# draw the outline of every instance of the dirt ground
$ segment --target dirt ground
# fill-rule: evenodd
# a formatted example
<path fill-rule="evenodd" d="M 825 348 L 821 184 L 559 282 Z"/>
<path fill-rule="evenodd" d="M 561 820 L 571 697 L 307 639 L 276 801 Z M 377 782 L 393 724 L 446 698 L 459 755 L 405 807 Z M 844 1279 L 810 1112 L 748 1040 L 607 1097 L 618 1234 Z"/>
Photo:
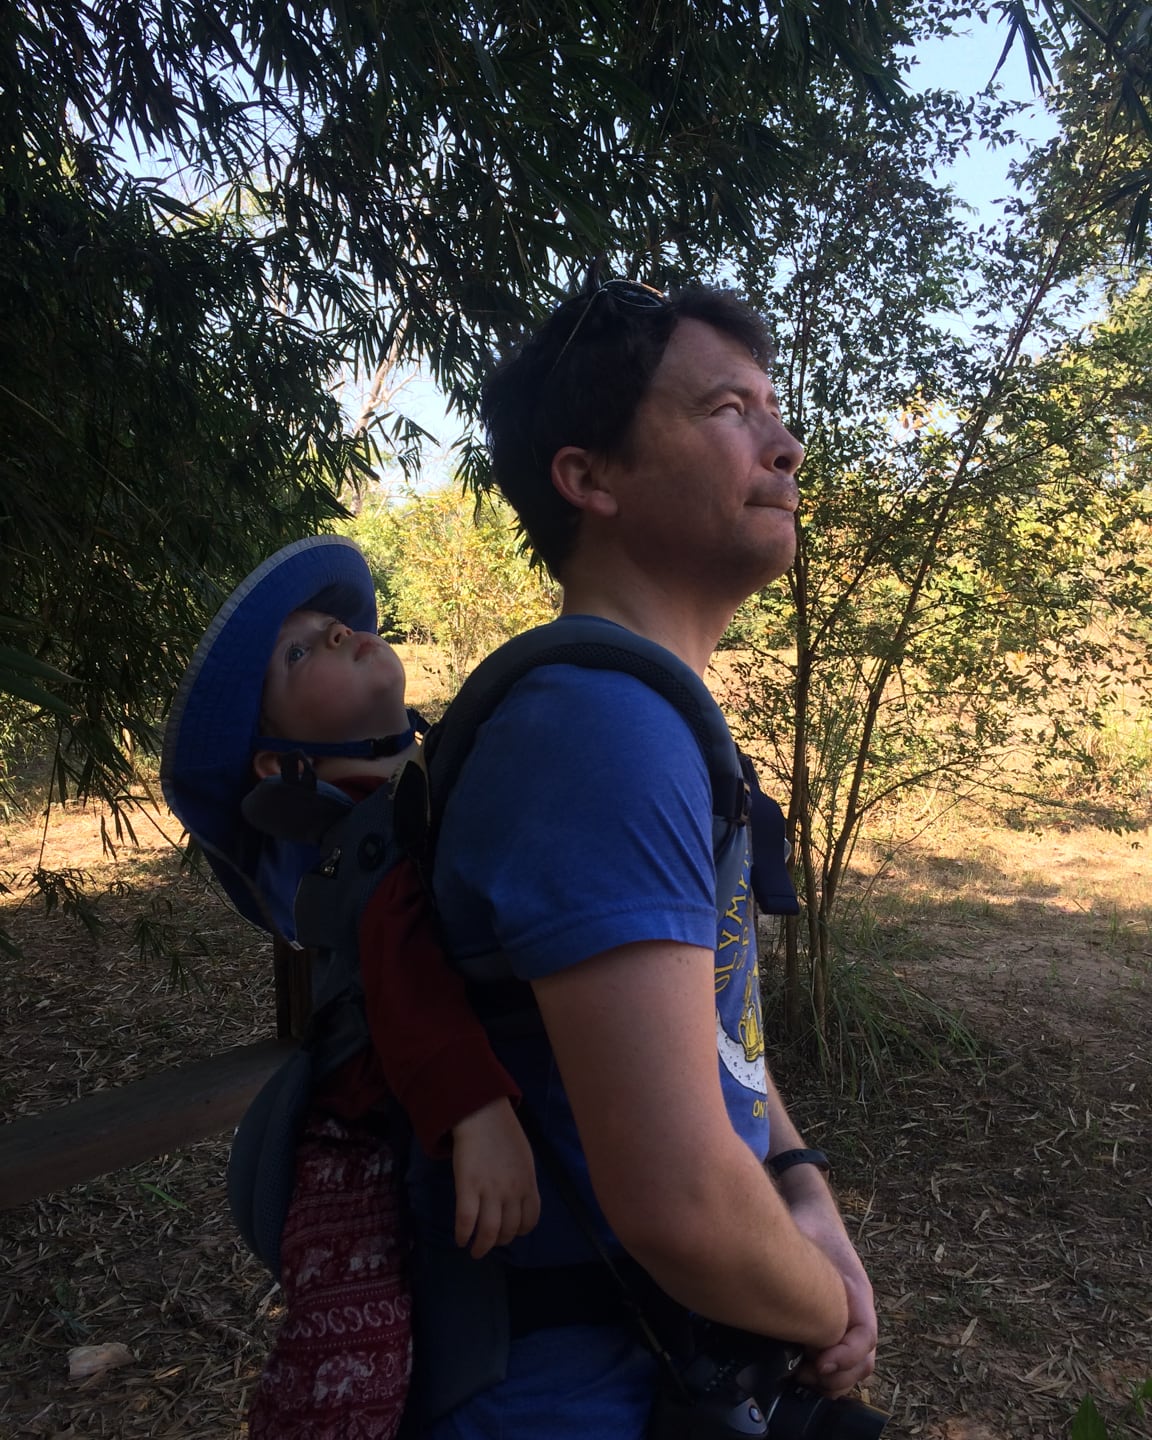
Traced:
<path fill-rule="evenodd" d="M 846 1091 L 827 1086 L 810 1064 L 779 1053 L 776 1076 L 810 1137 L 830 1152 L 848 1222 L 875 1280 L 882 1331 L 880 1365 L 868 1397 L 894 1414 L 886 1436 L 954 1440 L 1065 1436 L 1082 1398 L 1091 1395 L 1114 1436 L 1152 1436 L 1152 1424 L 1127 1403 L 1152 1368 L 1152 835 L 1052 829 L 1029 834 L 978 818 L 905 845 L 861 851 L 844 933 L 863 1009 L 897 1048 L 899 1068 L 858 1067 Z M 231 1440 L 244 1434 L 245 1403 L 278 1313 L 276 1290 L 241 1248 L 225 1210 L 224 1137 L 0 1214 L 0 1438 L 107 1436 Z M 237 924 L 203 878 L 179 870 L 170 820 L 141 821 L 141 847 L 102 857 L 98 816 L 72 809 L 55 815 L 45 837 L 38 819 L 0 828 L 0 922 L 23 949 L 0 966 L 0 1112 L 9 1120 L 271 1032 L 270 960 L 264 940 Z M 25 878 L 40 858 L 48 868 L 81 870 L 101 897 L 99 944 L 60 906 L 46 919 Z M 69 1349 L 104 1342 L 123 1344 L 126 1363 L 89 1381 L 68 1380 Z M 159 951 L 179 947 L 192 980 L 174 989 Z M 870 880 L 886 852 L 884 878 Z"/>

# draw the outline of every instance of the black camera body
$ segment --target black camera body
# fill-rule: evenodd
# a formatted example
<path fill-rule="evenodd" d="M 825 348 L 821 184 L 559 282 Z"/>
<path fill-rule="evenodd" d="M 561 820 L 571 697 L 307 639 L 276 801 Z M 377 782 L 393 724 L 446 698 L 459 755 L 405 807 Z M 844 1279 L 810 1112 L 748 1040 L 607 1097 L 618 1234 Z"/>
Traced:
<path fill-rule="evenodd" d="M 792 1377 L 804 1354 L 796 1347 L 710 1322 L 698 1328 L 693 1359 L 678 1372 L 678 1384 L 662 1384 L 650 1419 L 647 1440 L 876 1440 L 888 1420 L 887 1414 L 857 1400 L 830 1398 L 796 1383 Z"/>

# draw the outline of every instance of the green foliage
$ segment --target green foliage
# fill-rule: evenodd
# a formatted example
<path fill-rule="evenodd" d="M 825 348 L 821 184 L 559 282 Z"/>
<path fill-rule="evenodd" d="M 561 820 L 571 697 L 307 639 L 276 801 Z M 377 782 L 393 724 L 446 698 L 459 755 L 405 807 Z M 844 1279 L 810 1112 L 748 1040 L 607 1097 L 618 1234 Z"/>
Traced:
<path fill-rule="evenodd" d="M 449 393 L 464 398 L 495 334 L 505 336 L 548 294 L 558 261 L 578 266 L 605 248 L 640 255 L 679 247 L 688 233 L 716 251 L 751 236 L 760 204 L 777 176 L 795 163 L 777 124 L 816 73 L 835 70 L 885 100 L 899 91 L 887 55 L 905 6 L 888 0 L 824 3 L 609 5 L 566 0 L 543 7 L 452 0 L 432 9 L 413 0 L 355 8 L 323 3 L 289 9 L 274 1 L 145 0 L 128 8 L 12 6 L 0 36 L 0 84 L 14 164 L 27 154 L 55 168 L 65 160 L 59 117 L 71 111 L 80 136 L 123 135 L 152 155 L 173 157 L 221 186 L 229 209 L 248 199 L 261 218 L 261 256 L 276 300 L 323 323 L 348 323 L 354 353 L 370 370 L 400 342 L 395 359 L 425 358 Z"/>
<path fill-rule="evenodd" d="M 355 541 L 364 554 L 372 575 L 377 595 L 379 628 L 382 635 L 391 642 L 403 640 L 406 634 L 397 614 L 393 575 L 398 545 L 402 539 L 402 529 L 397 510 L 377 491 L 371 491 L 359 497 L 355 512 L 350 518 L 338 522 L 337 529 Z"/>
<path fill-rule="evenodd" d="M 1121 238 L 1128 257 L 1137 259 L 1146 254 L 1152 210 L 1152 112 L 1149 107 L 1152 70 L 1152 35 L 1147 8 L 1120 0 L 1080 0 L 1071 33 L 1073 46 L 1059 58 L 1059 86 L 1056 96 L 1061 111 L 1063 135 L 1035 160 L 1036 169 L 1048 171 L 1047 188 L 1067 186 L 1071 179 L 1089 180 L 1097 192 L 1082 218 L 1089 233 L 1104 231 Z"/>
<path fill-rule="evenodd" d="M 126 803 L 133 756 L 154 749 L 164 708 L 200 631 L 231 585 L 280 543 L 329 526 L 342 511 L 335 497 L 368 478 L 378 442 L 406 461 L 419 446 L 417 429 L 388 411 L 352 431 L 330 388 L 337 373 L 421 360 L 463 411 L 492 352 L 596 252 L 612 247 L 638 267 L 685 253 L 689 234 L 715 250 L 752 241 L 764 194 L 795 159 L 778 140 L 779 123 L 814 72 L 842 71 L 879 98 L 897 91 L 885 59 L 901 4 L 607 7 L 570 0 L 544 8 L 498 5 L 285 6 L 260 0 L 182 0 L 81 8 L 21 0 L 0 10 L 0 563 L 0 685 L 29 702 L 26 742 L 54 753 L 54 791 Z M 129 178 L 120 157 L 132 149 L 155 173 Z"/>
<path fill-rule="evenodd" d="M 1072 1440 L 1109 1440 L 1109 1432 L 1091 1396 L 1085 1396 L 1072 1422 L 1070 1434 Z"/>
<path fill-rule="evenodd" d="M 1126 1427 L 1109 1430 L 1091 1395 L 1086 1395 L 1072 1420 L 1070 1431 L 1070 1440 L 1121 1440 L 1121 1436 L 1132 1432 Z M 1135 1387 L 1128 1407 L 1128 1414 L 1134 1421 L 1143 1422 L 1147 1416 L 1147 1402 L 1152 1402 L 1152 1377 Z"/>
<path fill-rule="evenodd" d="M 1003 226 L 973 232 L 928 175 L 974 133 L 1001 138 L 1011 116 L 989 99 L 970 107 L 947 95 L 928 95 L 913 111 L 910 129 L 861 112 L 850 97 L 817 89 L 800 137 L 814 155 L 805 187 L 789 199 L 775 250 L 743 279 L 765 309 L 783 317 L 778 383 L 785 413 L 807 444 L 798 555 L 788 590 L 761 596 L 741 613 L 736 699 L 746 742 L 772 769 L 786 794 L 804 914 L 785 936 L 785 1012 L 796 1031 L 811 1025 L 824 1044 L 844 1021 L 831 987 L 847 975 L 836 915 L 841 885 L 863 823 L 897 793 L 922 786 L 959 792 L 995 778 L 1010 747 L 1030 746 L 1040 767 L 1072 757 L 1084 728 L 1098 726 L 1124 687 L 1146 683 L 1141 631 L 1150 614 L 1148 504 L 1152 491 L 1142 436 L 1152 411 L 1143 286 L 1119 288 L 1108 320 L 1080 334 L 1088 292 L 1076 282 L 1089 260 L 1111 257 L 1082 232 L 1086 192 L 1079 180 L 1030 207 L 1022 197 Z M 963 341 L 944 315 L 955 307 L 976 321 Z"/>
<path fill-rule="evenodd" d="M 25 874 L 14 878 L 16 886 L 40 897 L 44 904 L 45 913 L 50 915 L 58 910 L 63 915 L 78 921 L 90 939 L 97 939 L 103 923 L 91 895 L 91 877 L 88 872 L 75 867 L 66 867 L 60 870 L 49 870 L 39 865 Z"/>
<path fill-rule="evenodd" d="M 64 715 L 71 713 L 67 702 L 44 687 L 44 682 L 67 685 L 73 678 L 9 646 L 0 645 L 0 692 L 29 704 Z M 0 749 L 4 743 L 0 737 Z"/>
<path fill-rule="evenodd" d="M 813 1040 L 823 1069 L 835 1077 L 845 1093 L 859 1094 L 883 1083 L 889 1076 L 960 1061 L 982 1069 L 987 1058 L 978 1040 L 960 1018 L 904 979 L 900 968 L 910 955 L 923 959 L 923 942 L 918 932 L 907 926 L 883 922 L 865 905 L 846 907 L 831 921 L 837 953 L 849 957 L 837 969 L 827 995 L 827 1011 L 822 1019 L 809 1010 L 800 1026 L 789 1022 L 790 999 L 787 990 L 787 974 L 779 953 L 770 954 L 763 965 L 765 1028 L 775 1032 L 778 1045 Z"/>
<path fill-rule="evenodd" d="M 158 967 L 162 964 L 167 968 L 169 985 L 185 992 L 194 985 L 204 988 L 196 963 L 213 959 L 213 951 L 209 939 L 190 923 L 185 910 L 178 911 L 166 896 L 153 896 L 130 919 L 130 940 L 142 965 Z"/>
<path fill-rule="evenodd" d="M 514 516 L 507 505 L 495 496 L 476 501 L 450 483 L 428 492 L 412 494 L 397 507 L 366 507 L 347 528 L 353 538 L 367 540 L 370 563 L 383 569 L 397 627 L 411 638 L 437 645 L 446 657 L 449 689 L 454 692 L 476 659 L 506 639 L 556 615 L 559 593 L 541 567 L 530 567 L 519 545 Z"/>
<path fill-rule="evenodd" d="M 1074 755 L 1077 772 L 1068 780 L 1068 789 L 1073 794 L 1082 793 L 1123 806 L 1136 815 L 1138 823 L 1152 806 L 1152 718 L 1145 714 L 1129 715 L 1120 711 L 1092 717 L 1092 723 L 1085 724 L 1079 749 Z"/>
<path fill-rule="evenodd" d="M 0 498 L 0 587 L 8 617 L 0 622 L 30 658 L 8 661 L 8 686 L 34 704 L 25 743 L 55 749 L 55 792 L 122 796 L 133 748 L 154 749 L 157 723 L 195 640 L 228 588 L 277 544 L 324 526 L 339 510 L 329 477 L 366 469 L 370 447 L 346 433 L 337 404 L 323 387 L 342 349 L 332 338 L 266 308 L 258 243 L 223 216 L 176 213 L 161 227 L 144 186 L 116 178 L 93 150 L 82 178 L 39 169 L 21 192 L 0 189 Z"/>

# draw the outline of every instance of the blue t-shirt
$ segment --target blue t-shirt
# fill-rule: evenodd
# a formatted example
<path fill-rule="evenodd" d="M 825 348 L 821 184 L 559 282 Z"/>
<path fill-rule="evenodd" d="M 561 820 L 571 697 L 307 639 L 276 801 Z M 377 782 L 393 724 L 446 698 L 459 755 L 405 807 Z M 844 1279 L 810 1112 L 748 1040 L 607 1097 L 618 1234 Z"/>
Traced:
<path fill-rule="evenodd" d="M 732 1125 L 761 1160 L 768 1149 L 761 1011 L 750 896 L 747 833 L 738 829 L 734 840 L 743 850 L 729 894 L 717 897 L 713 851 L 712 796 L 706 766 L 694 737 L 674 707 L 642 682 L 626 674 L 561 665 L 534 671 L 517 684 L 481 732 L 448 802 L 438 842 L 434 886 L 448 950 L 460 963 L 498 949 L 515 976 L 530 981 L 629 942 L 668 941 L 715 949 L 717 1062 Z M 564 1159 L 610 1244 L 615 1243 L 595 1204 L 568 1103 L 547 1042 L 541 1036 L 495 1041 L 496 1049 Z M 541 1224 L 505 1251 L 514 1265 L 557 1265 L 596 1258 L 568 1207 L 541 1174 Z M 451 1175 L 444 1166 L 418 1177 L 414 1197 L 421 1226 L 451 1243 Z M 629 1419 L 619 1434 L 633 1434 Z"/>

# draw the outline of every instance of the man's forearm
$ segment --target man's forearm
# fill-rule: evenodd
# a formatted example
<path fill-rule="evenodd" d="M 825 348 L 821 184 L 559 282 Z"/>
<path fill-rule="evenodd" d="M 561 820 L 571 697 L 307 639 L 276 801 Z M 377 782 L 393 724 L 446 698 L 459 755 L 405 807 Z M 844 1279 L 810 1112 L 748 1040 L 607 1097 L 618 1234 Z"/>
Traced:
<path fill-rule="evenodd" d="M 770 1071 L 765 1064 L 765 1075 L 766 1091 L 765 1104 L 769 1120 L 769 1158 L 787 1151 L 804 1147 L 805 1142 L 790 1116 L 776 1086 Z"/>
<path fill-rule="evenodd" d="M 855 1253 L 841 1219 L 839 1209 L 824 1173 L 814 1165 L 800 1164 L 789 1168 L 774 1182 L 789 1211 L 803 1210 L 809 1212 L 823 1211 L 842 1233 L 845 1245 L 855 1259 Z M 768 1160 L 792 1150 L 806 1148 L 804 1139 L 792 1120 L 770 1073 L 766 1067 L 766 1108 L 769 1116 L 770 1132 Z"/>
<path fill-rule="evenodd" d="M 640 1203 L 636 1191 L 631 1204 L 620 1204 L 610 1185 L 601 1198 L 620 1239 L 663 1289 L 688 1308 L 729 1325 L 818 1348 L 832 1345 L 842 1337 L 849 1315 L 845 1285 L 834 1260 L 798 1224 L 744 1143 L 734 1136 L 731 1148 L 719 1146 L 702 1159 L 710 1165 L 709 1183 L 667 1187 Z"/>
<path fill-rule="evenodd" d="M 579 1131 L 594 1191 L 611 1226 L 623 1244 L 677 1300 L 692 1309 L 729 1324 L 813 1346 L 835 1344 L 847 1323 L 848 1304 L 844 1285 L 835 1265 L 799 1226 L 750 1149 L 733 1129 L 720 1084 L 716 1054 L 713 958 L 708 950 L 663 942 L 623 947 L 533 983 Z M 653 1117 L 675 1117 L 669 1123 L 653 1124 Z"/>

